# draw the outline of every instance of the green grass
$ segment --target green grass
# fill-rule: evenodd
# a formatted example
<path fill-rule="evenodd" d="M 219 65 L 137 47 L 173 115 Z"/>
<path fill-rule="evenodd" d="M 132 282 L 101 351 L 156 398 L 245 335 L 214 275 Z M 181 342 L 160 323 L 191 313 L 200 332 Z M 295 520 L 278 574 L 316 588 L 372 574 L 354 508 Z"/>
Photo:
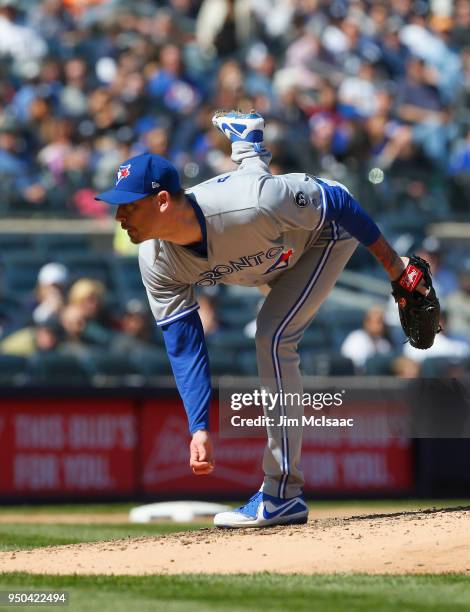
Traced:
<path fill-rule="evenodd" d="M 385 499 L 363 500 L 331 500 L 309 501 L 308 505 L 313 513 L 317 509 L 338 509 L 350 507 L 367 507 L 374 511 L 391 507 L 405 510 L 420 509 L 436 507 L 470 506 L 470 499 Z M 69 504 L 26 505 L 8 505 L 0 507 L 0 514 L 65 514 L 84 514 L 127 513 L 136 506 L 141 505 L 141 502 L 133 502 L 129 503 Z M 221 502 L 235 507 L 245 503 L 247 499 L 235 501 Z"/>
<path fill-rule="evenodd" d="M 329 612 L 357 611 L 378 612 L 417 612 L 466 610 L 470 609 L 470 578 L 462 575 L 384 576 L 344 575 L 314 576 L 259 574 L 248 576 L 236 575 L 232 576 L 206 575 L 128 577 L 120 576 L 52 576 L 12 573 L 0 575 L 0 590 L 29 589 L 67 590 L 70 594 L 70 604 L 65 609 L 70 611 L 129 612 L 146 612 L 152 610 L 171 612 L 186 612 L 227 611 L 234 612 L 302 610 Z M 49 610 L 61 608 L 46 607 Z"/>
<path fill-rule="evenodd" d="M 77 514 L 87 513 L 91 514 L 112 513 L 128 513 L 133 508 L 141 504 L 141 502 L 129 503 L 97 503 L 89 504 L 85 503 L 67 504 L 44 504 L 36 505 L 27 504 L 15 505 L 5 505 L 0 508 L 0 514 L 9 514 L 13 513 L 22 514 L 49 514 L 53 513 L 60 514 L 79 513 Z"/>
<path fill-rule="evenodd" d="M 142 524 L 34 524 L 6 523 L 0 525 L 0 551 L 23 549 L 30 549 L 38 547 L 117 539 L 150 535 L 158 535 L 207 527 L 207 524 L 201 525 L 196 523 L 186 524 L 180 523 Z"/>

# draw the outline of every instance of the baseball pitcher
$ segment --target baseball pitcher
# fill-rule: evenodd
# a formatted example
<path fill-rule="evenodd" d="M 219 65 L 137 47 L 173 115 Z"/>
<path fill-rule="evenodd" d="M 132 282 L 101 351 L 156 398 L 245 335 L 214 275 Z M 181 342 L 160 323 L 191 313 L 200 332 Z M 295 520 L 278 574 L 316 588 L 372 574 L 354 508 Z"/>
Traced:
<path fill-rule="evenodd" d="M 208 428 L 211 387 L 208 355 L 193 287 L 210 287 L 221 283 L 265 287 L 270 289 L 257 318 L 256 347 L 260 384 L 281 393 L 302 393 L 297 346 L 305 330 L 333 287 L 359 241 L 382 263 L 391 281 L 405 332 L 414 346 L 425 348 L 431 345 L 438 330 L 439 308 L 425 261 L 398 256 L 381 234 L 379 228 L 342 184 L 300 172 L 274 176 L 269 171 L 270 154 L 263 144 L 264 119 L 257 113 L 219 112 L 212 121 L 232 142 L 232 159 L 239 167 L 183 192 L 176 168 L 163 157 L 147 153 L 127 160 L 119 167 L 115 187 L 96 198 L 117 206 L 116 219 L 128 233 L 132 242 L 140 244 L 139 261 L 142 278 L 157 325 L 161 328 L 177 386 L 186 410 L 192 439 L 190 445 L 190 466 L 195 474 L 209 474 L 214 468 L 214 455 Z M 302 494 L 303 477 L 300 465 L 301 451 L 301 431 L 297 428 L 279 426 L 267 429 L 268 440 L 263 459 L 264 479 L 259 491 L 241 508 L 216 515 L 214 524 L 221 527 L 258 527 L 306 522 L 308 511 Z M 284 416 L 301 418 L 302 406 L 286 406 L 281 401 L 270 415 L 277 423 Z"/>

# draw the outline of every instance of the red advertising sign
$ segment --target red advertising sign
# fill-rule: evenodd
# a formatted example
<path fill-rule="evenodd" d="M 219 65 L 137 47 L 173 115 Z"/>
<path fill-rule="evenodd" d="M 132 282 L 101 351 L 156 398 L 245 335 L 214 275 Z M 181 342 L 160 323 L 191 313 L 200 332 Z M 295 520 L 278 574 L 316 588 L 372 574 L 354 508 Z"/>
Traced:
<path fill-rule="evenodd" d="M 242 439 L 220 440 L 215 433 L 213 437 L 216 450 L 216 468 L 213 474 L 206 476 L 195 476 L 189 469 L 189 444 L 190 440 L 186 416 L 180 401 L 168 400 L 145 401 L 141 420 L 142 464 L 142 488 L 147 493 L 154 493 L 162 496 L 181 494 L 224 494 L 233 497 L 246 492 L 257 490 L 262 482 L 262 460 L 264 445 L 262 440 L 248 440 Z M 214 428 L 217 418 L 216 406 L 214 405 L 211 412 Z"/>
<path fill-rule="evenodd" d="M 171 399 L 145 402 L 141 419 L 142 461 L 142 485 L 145 492 L 163 496 L 191 494 L 222 494 L 235 497 L 252 493 L 261 485 L 263 475 L 261 466 L 265 441 L 258 438 L 220 438 L 214 433 L 216 468 L 210 476 L 198 477 L 193 475 L 189 468 L 189 437 L 187 429 L 187 420 L 180 402 Z M 375 492 L 380 493 L 407 491 L 413 486 L 413 471 L 411 443 L 408 439 L 378 435 L 378 430 L 381 426 L 380 419 L 385 417 L 374 407 L 375 418 L 367 420 L 375 430 L 371 435 L 362 437 L 352 430 L 349 435 L 339 434 L 337 430 L 328 430 L 323 437 L 305 427 L 302 460 L 306 492 L 355 493 Z M 217 409 L 214 404 L 212 411 L 214 431 L 216 427 Z"/>
<path fill-rule="evenodd" d="M 356 426 L 351 428 L 314 430 L 308 427 L 304 427 L 302 463 L 306 484 L 305 491 L 345 492 L 397 492 L 409 490 L 414 484 L 411 440 L 398 432 L 404 431 L 403 418 L 406 422 L 407 406 L 404 404 L 378 401 L 373 399 L 360 405 L 348 404 L 349 412 L 355 415 Z"/>
<path fill-rule="evenodd" d="M 214 432 L 216 468 L 211 476 L 197 477 L 189 469 L 189 436 L 186 417 L 180 399 L 172 397 L 144 401 L 96 397 L 83 399 L 2 399 L 0 405 L 0 496 L 35 499 L 59 496 L 74 499 L 83 495 L 132 495 L 145 493 L 159 497 L 212 496 L 241 497 L 256 491 L 263 479 L 262 461 L 265 442 L 264 438 L 221 438 Z M 407 438 L 380 436 L 383 416 L 375 408 L 374 417 L 366 421 L 374 430 L 371 436 L 360 434 L 356 428 L 345 435 L 330 429 L 320 435 L 305 427 L 302 460 L 307 493 L 382 493 L 410 491 L 414 483 L 411 443 Z M 214 403 L 212 411 L 212 431 L 217 431 L 217 407 Z M 399 405 L 392 413 L 399 414 Z"/>
<path fill-rule="evenodd" d="M 15 399 L 2 399 L 0 409 L 0 493 L 12 496 L 30 496 L 52 494 L 119 494 L 130 493 L 136 491 L 135 468 L 136 463 L 137 427 L 132 401 L 105 398 L 63 399 L 54 398 L 29 400 Z"/>

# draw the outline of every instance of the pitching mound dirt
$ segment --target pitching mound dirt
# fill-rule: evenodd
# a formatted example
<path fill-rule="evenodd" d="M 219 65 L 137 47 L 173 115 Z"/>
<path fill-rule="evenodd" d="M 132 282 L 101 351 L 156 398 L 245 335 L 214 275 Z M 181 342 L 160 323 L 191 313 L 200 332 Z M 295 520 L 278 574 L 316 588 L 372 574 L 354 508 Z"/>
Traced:
<path fill-rule="evenodd" d="M 470 507 L 452 509 L 356 516 L 350 518 L 316 519 L 303 526 L 274 528 L 262 530 L 216 530 L 211 528 L 159 537 L 152 537 L 44 548 L 27 551 L 0 553 L 0 570 L 56 574 L 122 574 L 126 575 L 196 573 L 250 573 L 257 572 L 300 573 L 304 574 L 345 572 L 384 573 L 423 573 L 470 572 Z"/>
<path fill-rule="evenodd" d="M 71 511 L 63 512 L 58 512 L 42 511 L 40 510 L 36 512 L 18 513 L 0 512 L 0 524 L 10 523 L 35 524 L 124 524 L 129 522 L 129 513 L 123 512 L 100 512 L 96 513 Z M 381 506 L 380 510 L 372 511 L 370 507 L 358 505 L 341 507 L 324 507 L 315 509 L 315 519 L 332 518 L 348 518 L 356 515 L 393 513 L 402 511 L 402 506 L 398 505 L 388 504 L 385 506 Z M 207 523 L 208 526 L 213 524 L 212 518 L 208 517 L 198 517 L 195 522 L 200 523 Z M 160 521 L 154 521 L 154 523 L 162 522 L 167 523 L 167 518 Z"/>

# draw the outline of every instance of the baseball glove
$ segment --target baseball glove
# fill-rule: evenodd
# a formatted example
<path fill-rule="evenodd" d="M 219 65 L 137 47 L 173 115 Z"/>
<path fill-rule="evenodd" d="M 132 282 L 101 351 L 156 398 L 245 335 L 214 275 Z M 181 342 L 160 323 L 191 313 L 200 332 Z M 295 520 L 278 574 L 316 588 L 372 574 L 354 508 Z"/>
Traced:
<path fill-rule="evenodd" d="M 396 281 L 392 281 L 392 294 L 399 307 L 400 321 L 404 332 L 412 346 L 419 349 L 426 349 L 431 347 L 434 342 L 435 335 L 442 330 L 439 324 L 440 314 L 440 304 L 433 287 L 429 263 L 416 255 L 411 255 L 406 269 Z M 415 289 L 422 279 L 429 292 L 425 296 Z"/>

